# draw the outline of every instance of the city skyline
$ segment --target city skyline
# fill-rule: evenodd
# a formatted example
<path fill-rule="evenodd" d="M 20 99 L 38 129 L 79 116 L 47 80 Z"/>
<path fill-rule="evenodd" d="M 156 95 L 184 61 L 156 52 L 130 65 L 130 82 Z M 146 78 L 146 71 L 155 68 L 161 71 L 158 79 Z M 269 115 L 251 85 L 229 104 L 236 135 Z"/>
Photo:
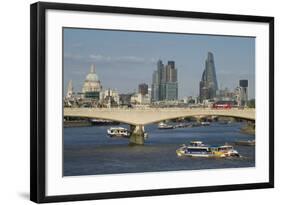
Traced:
<path fill-rule="evenodd" d="M 163 62 L 175 61 L 178 72 L 178 85 L 179 99 L 188 96 L 199 96 L 198 82 L 200 82 L 205 66 L 205 60 L 208 52 L 212 52 L 215 56 L 215 60 L 218 84 L 219 89 L 223 89 L 227 87 L 231 90 L 235 89 L 239 84 L 240 79 L 249 79 L 249 98 L 254 98 L 255 82 L 255 42 L 254 38 L 246 37 L 239 37 L 181 34 L 154 33 L 148 32 L 114 31 L 89 29 L 64 29 L 64 88 L 66 93 L 68 80 L 72 80 L 74 89 L 77 92 L 81 91 L 85 77 L 89 72 L 91 64 L 95 64 L 97 73 L 100 79 L 103 88 L 117 89 L 119 93 L 128 93 L 137 92 L 139 83 L 147 83 L 151 88 L 153 71 L 157 69 L 157 62 L 160 58 Z"/>

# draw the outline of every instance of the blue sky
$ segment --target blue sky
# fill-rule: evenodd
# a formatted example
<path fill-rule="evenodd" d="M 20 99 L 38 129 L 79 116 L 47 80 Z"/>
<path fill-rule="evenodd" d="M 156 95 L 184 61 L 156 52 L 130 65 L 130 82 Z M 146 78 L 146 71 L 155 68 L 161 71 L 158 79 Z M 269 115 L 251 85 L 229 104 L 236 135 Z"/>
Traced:
<path fill-rule="evenodd" d="M 95 64 L 97 73 L 103 87 L 117 89 L 119 93 L 129 93 L 137 90 L 139 83 L 146 83 L 151 86 L 153 71 L 157 68 L 156 63 L 160 58 L 166 64 L 168 60 L 174 60 L 178 71 L 179 97 L 190 96 L 196 96 L 199 92 L 199 84 L 204 68 L 205 60 L 209 51 L 213 53 L 215 62 L 218 84 L 220 89 L 226 87 L 232 90 L 237 87 L 240 79 L 249 79 L 249 98 L 254 98 L 255 94 L 255 38 L 249 37 L 218 36 L 210 35 L 178 34 L 162 33 L 142 32 L 120 31 L 89 29 L 78 29 L 64 28 L 64 52 L 63 56 L 64 64 L 64 88 L 66 89 L 68 81 L 72 79 L 75 92 L 81 91 L 84 80 L 90 69 L 90 64 Z"/>

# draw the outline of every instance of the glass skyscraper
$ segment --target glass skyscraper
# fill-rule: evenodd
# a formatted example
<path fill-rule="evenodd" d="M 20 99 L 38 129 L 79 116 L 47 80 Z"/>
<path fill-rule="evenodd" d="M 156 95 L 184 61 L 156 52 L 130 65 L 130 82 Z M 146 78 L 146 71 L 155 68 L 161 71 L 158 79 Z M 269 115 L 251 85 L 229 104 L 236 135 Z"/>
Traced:
<path fill-rule="evenodd" d="M 144 83 L 140 84 L 139 84 L 138 88 L 138 92 L 143 95 L 149 94 L 148 93 L 148 85 Z"/>
<path fill-rule="evenodd" d="M 239 85 L 241 89 L 241 105 L 244 106 L 247 104 L 248 100 L 248 80 L 240 80 L 239 83 Z"/>
<path fill-rule="evenodd" d="M 173 61 L 168 61 L 168 65 L 164 65 L 162 61 L 160 59 L 157 63 L 157 70 L 153 72 L 152 87 L 152 101 L 174 100 L 178 100 L 178 87 L 177 74 L 177 70 L 175 67 L 175 62 Z"/>
<path fill-rule="evenodd" d="M 218 85 L 217 80 L 215 68 L 214 57 L 212 53 L 210 52 L 208 52 L 208 54 L 207 58 L 205 62 L 205 68 L 203 72 L 199 87 L 199 94 L 200 100 L 201 102 L 206 99 L 213 99 L 216 95 L 218 89 Z"/>

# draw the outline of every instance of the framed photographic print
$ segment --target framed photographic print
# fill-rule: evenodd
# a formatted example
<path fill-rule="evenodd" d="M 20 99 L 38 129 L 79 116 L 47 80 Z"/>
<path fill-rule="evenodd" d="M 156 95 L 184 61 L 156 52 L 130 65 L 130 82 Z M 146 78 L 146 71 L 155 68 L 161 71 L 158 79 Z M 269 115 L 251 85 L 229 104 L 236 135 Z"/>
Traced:
<path fill-rule="evenodd" d="M 150 9 L 39 2 L 31 5 L 31 140 L 30 199 L 37 203 L 176 194 L 266 188 L 274 188 L 274 25 L 274 17 L 237 15 Z"/>

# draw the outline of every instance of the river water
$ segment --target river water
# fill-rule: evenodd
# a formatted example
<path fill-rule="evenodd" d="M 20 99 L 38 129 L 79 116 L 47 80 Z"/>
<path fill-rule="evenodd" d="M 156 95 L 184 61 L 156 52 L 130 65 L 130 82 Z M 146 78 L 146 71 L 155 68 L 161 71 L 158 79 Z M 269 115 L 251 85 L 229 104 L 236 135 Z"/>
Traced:
<path fill-rule="evenodd" d="M 182 144 L 187 144 L 193 140 L 199 140 L 206 144 L 213 145 L 222 145 L 226 143 L 232 144 L 237 140 L 252 140 L 256 136 L 240 133 L 240 128 L 244 125 L 240 121 L 235 123 L 225 124 L 213 123 L 209 126 L 188 128 L 181 128 L 166 130 L 159 130 L 155 124 L 144 126 L 149 135 L 144 146 L 128 146 L 129 140 L 127 139 L 109 138 L 106 133 L 107 129 L 111 126 L 100 126 L 64 128 L 64 136 L 63 171 L 64 176 L 95 175 L 104 174 L 132 173 L 143 172 L 151 172 L 185 170 L 211 169 L 228 168 L 251 167 L 255 167 L 255 146 L 242 146 L 234 145 L 234 148 L 243 156 L 240 158 L 227 158 L 223 159 L 207 158 L 190 158 L 186 157 L 180 158 L 176 156 L 176 149 Z M 121 124 L 122 127 L 129 127 Z"/>

